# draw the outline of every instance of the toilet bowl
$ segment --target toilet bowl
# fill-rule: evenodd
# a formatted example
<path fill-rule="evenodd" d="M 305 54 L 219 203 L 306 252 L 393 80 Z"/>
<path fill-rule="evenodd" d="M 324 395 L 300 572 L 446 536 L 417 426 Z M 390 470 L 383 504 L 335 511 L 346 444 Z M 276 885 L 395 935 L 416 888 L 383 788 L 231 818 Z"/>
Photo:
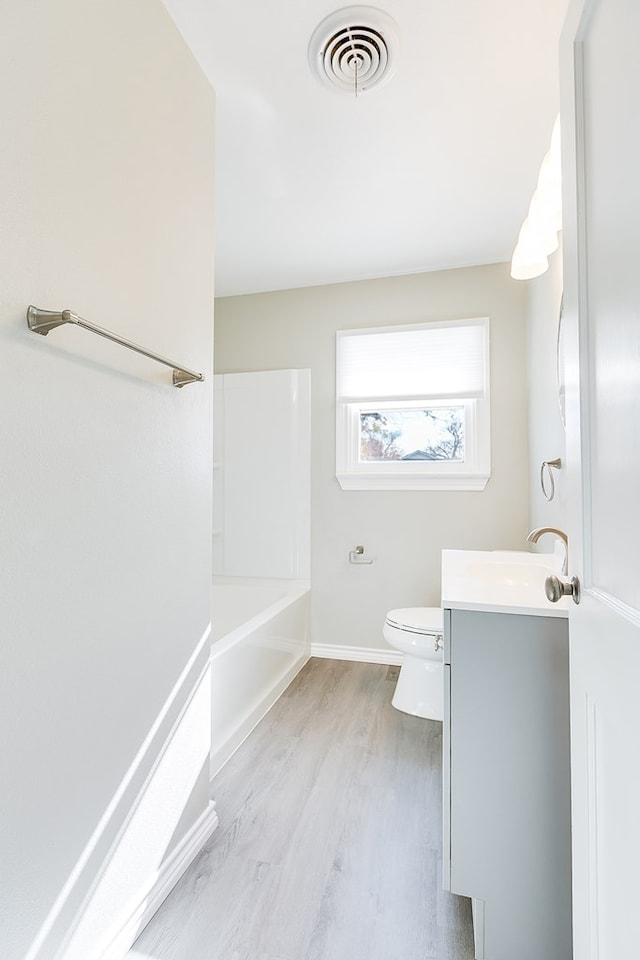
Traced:
<path fill-rule="evenodd" d="M 404 655 L 392 702 L 396 709 L 415 716 L 442 721 L 443 717 L 443 614 L 441 608 L 429 607 L 416 607 L 391 610 L 386 617 L 383 629 L 383 637 L 389 645 Z"/>

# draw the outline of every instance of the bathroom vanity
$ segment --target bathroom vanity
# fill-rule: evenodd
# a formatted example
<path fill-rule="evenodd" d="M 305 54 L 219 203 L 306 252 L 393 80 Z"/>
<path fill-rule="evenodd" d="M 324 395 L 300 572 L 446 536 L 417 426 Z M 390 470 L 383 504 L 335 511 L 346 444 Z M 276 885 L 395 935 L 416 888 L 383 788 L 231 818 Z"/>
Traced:
<path fill-rule="evenodd" d="M 558 572 L 552 557 L 514 552 L 443 551 L 444 665 L 445 700 L 443 745 L 444 823 L 443 883 L 446 890 L 472 898 L 476 960 L 571 960 L 571 909 L 568 600 L 552 605 L 544 594 L 545 576 Z"/>

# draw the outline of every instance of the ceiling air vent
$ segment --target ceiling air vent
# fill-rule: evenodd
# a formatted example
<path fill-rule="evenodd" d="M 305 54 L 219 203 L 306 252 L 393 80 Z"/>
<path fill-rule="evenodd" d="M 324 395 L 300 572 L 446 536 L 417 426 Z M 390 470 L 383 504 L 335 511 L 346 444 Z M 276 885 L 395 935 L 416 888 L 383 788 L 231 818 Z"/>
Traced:
<path fill-rule="evenodd" d="M 312 71 L 322 83 L 332 88 L 355 96 L 380 85 L 393 75 L 398 44 L 397 24 L 386 13 L 373 7 L 365 6 L 355 6 L 342 9 L 328 16 L 318 25 L 311 38 L 308 50 L 308 57 Z"/>

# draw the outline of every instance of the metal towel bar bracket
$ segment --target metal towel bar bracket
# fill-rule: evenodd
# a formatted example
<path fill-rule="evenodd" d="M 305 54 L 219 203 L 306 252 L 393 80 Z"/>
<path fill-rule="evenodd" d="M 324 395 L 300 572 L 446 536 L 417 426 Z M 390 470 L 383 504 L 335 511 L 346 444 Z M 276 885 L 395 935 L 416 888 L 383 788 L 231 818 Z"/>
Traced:
<path fill-rule="evenodd" d="M 117 335 L 88 321 L 68 310 L 59 312 L 40 309 L 30 304 L 27 311 L 27 322 L 30 330 L 44 336 L 57 327 L 69 323 L 73 324 L 138 353 L 173 369 L 172 379 L 173 385 L 180 388 L 190 383 L 204 381 L 204 376 L 157 354 L 135 343 Z"/>

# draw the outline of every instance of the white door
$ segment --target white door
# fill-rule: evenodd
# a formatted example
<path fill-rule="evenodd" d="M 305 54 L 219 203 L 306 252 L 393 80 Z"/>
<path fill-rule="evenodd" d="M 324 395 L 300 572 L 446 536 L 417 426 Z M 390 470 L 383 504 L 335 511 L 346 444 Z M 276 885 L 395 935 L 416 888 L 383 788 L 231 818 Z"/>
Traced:
<path fill-rule="evenodd" d="M 640 101 L 640 0 L 572 0 L 561 47 L 564 220 L 565 318 L 568 347 L 567 386 L 567 445 L 570 495 L 569 544 L 570 574 L 580 577 L 583 600 L 570 613 L 572 728 L 572 776 L 574 883 L 574 960 L 636 960 L 640 955 Z"/>

